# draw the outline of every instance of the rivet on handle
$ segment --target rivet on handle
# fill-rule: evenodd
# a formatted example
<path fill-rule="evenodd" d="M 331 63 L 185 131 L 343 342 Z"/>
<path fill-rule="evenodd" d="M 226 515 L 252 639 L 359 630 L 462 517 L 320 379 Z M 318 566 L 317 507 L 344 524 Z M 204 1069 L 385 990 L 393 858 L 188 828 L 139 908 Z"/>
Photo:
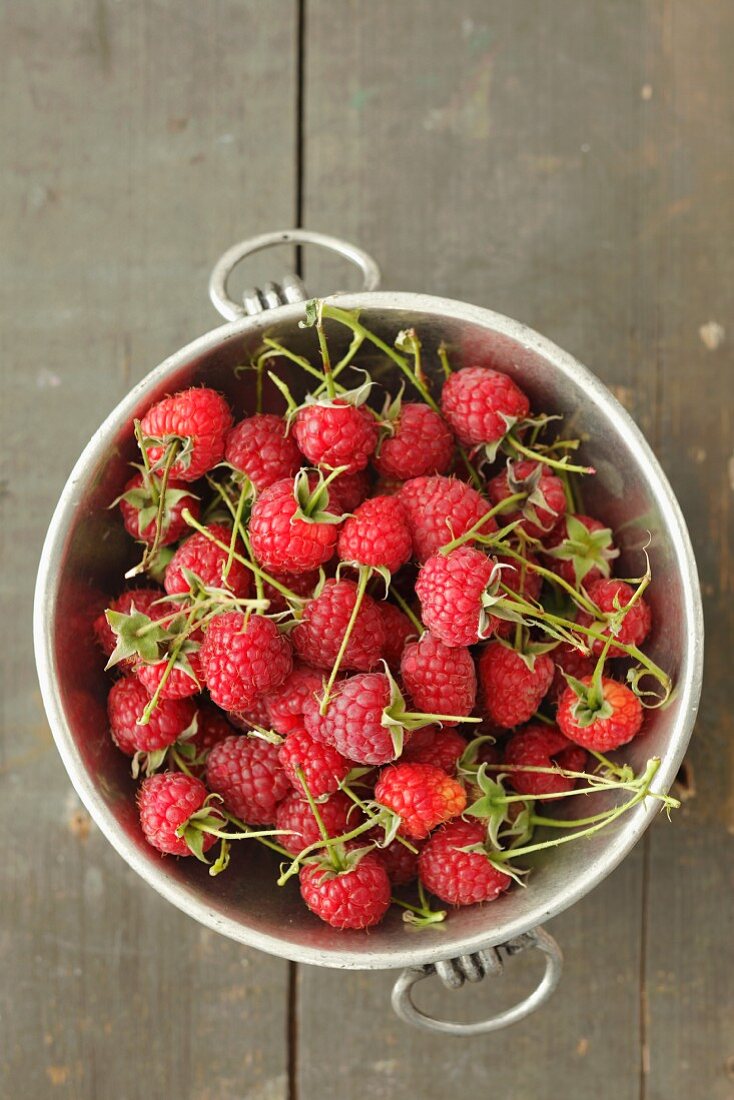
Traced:
<path fill-rule="evenodd" d="M 280 285 L 269 281 L 262 289 L 250 288 L 244 294 L 242 304 L 230 298 L 227 288 L 228 280 L 233 270 L 245 257 L 267 248 L 285 244 L 313 244 L 344 256 L 361 269 L 363 276 L 363 287 L 365 291 L 376 290 L 380 281 L 380 273 L 378 265 L 370 255 L 348 241 L 305 230 L 295 229 L 272 232 L 253 237 L 233 246 L 222 255 L 213 268 L 209 283 L 209 295 L 216 309 L 228 320 L 232 321 L 289 303 L 306 300 L 307 293 L 299 277 L 293 273 L 283 276 Z"/>
<path fill-rule="evenodd" d="M 484 1034 L 502 1029 L 528 1016 L 548 1000 L 560 980 L 563 961 L 561 950 L 555 939 L 540 927 L 497 947 L 488 948 L 472 954 L 404 970 L 394 985 L 391 1002 L 396 1013 L 402 1020 L 419 1028 L 456 1036 L 468 1036 Z M 524 1000 L 506 1010 L 484 1020 L 468 1024 L 436 1019 L 418 1009 L 412 999 L 412 990 L 415 984 L 436 974 L 449 989 L 459 989 L 466 981 L 477 982 L 486 976 L 501 973 L 503 968 L 502 952 L 509 957 L 531 948 L 536 948 L 545 955 L 545 971 L 539 984 Z"/>

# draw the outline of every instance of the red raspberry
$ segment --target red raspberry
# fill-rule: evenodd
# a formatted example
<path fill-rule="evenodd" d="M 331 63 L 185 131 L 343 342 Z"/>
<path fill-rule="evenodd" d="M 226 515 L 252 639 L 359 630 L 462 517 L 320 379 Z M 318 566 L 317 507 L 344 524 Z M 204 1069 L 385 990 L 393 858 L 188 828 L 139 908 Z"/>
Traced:
<path fill-rule="evenodd" d="M 386 846 L 376 848 L 375 853 L 380 859 L 384 866 L 392 885 L 396 886 L 405 885 L 415 880 L 418 874 L 418 855 L 423 842 L 413 839 L 409 842 L 413 848 L 418 848 L 418 853 L 414 852 L 399 840 L 395 839 Z M 379 828 L 365 834 L 365 839 L 376 840 L 383 840 L 384 834 Z"/>
<path fill-rule="evenodd" d="M 568 687 L 560 699 L 556 717 L 557 724 L 564 736 L 588 749 L 603 753 L 610 751 L 632 740 L 638 733 L 642 725 L 643 717 L 642 707 L 639 699 L 627 686 L 605 677 L 601 677 L 603 701 L 600 708 L 589 708 L 587 700 L 579 699 L 573 687 Z M 592 683 L 592 677 L 585 677 L 581 682 L 587 689 Z"/>
<path fill-rule="evenodd" d="M 469 846 L 486 844 L 486 828 L 480 821 L 457 819 L 443 826 L 432 835 L 421 851 L 418 863 L 420 880 L 430 891 L 447 904 L 459 906 L 494 900 L 511 885 L 511 878 L 491 865 L 487 854 L 480 852 L 467 852 L 461 850 Z"/>
<path fill-rule="evenodd" d="M 394 426 L 393 434 L 384 439 L 378 453 L 373 460 L 373 465 L 382 478 L 404 481 L 423 476 L 447 473 L 453 456 L 454 441 L 450 431 L 442 417 L 425 404 L 415 403 L 404 403 L 401 407 L 398 419 Z"/>
<path fill-rule="evenodd" d="M 376 420 L 366 408 L 353 406 L 338 397 L 333 403 L 325 405 L 313 404 L 303 406 L 296 415 L 293 431 L 300 450 L 313 465 L 331 470 L 346 466 L 345 473 L 353 473 L 365 468 L 377 445 L 378 439 L 378 429 Z"/>
<path fill-rule="evenodd" d="M 332 498 L 332 507 L 339 513 L 353 513 L 369 494 L 370 482 L 367 472 L 363 469 L 352 473 L 339 474 L 329 485 L 329 491 Z"/>
<path fill-rule="evenodd" d="M 298 574 L 312 572 L 331 558 L 337 545 L 338 530 L 334 523 L 313 522 L 294 517 L 299 506 L 294 494 L 294 484 L 292 480 L 285 479 L 272 485 L 262 493 L 253 506 L 250 523 L 250 541 L 257 560 L 264 569 L 272 573 L 287 573 Z"/>
<path fill-rule="evenodd" d="M 137 723 L 149 701 L 148 693 L 136 676 L 128 675 L 116 681 L 111 687 L 107 702 L 108 720 L 113 741 L 126 755 L 133 756 L 136 751 L 152 752 L 165 748 L 174 743 L 193 721 L 196 711 L 194 704 L 188 699 L 173 700 L 161 699 L 153 711 L 148 723 L 144 725 Z"/>
<path fill-rule="evenodd" d="M 172 605 L 163 600 L 164 594 L 160 588 L 135 588 L 124 592 L 109 604 L 109 610 L 128 615 L 134 610 L 155 620 L 161 618 L 173 609 Z M 103 612 L 94 622 L 93 629 L 96 641 L 107 658 L 111 656 L 117 644 L 117 638 Z M 120 669 L 132 669 L 137 662 L 136 656 L 121 660 L 116 667 Z M 154 607 L 157 600 L 163 601 Z"/>
<path fill-rule="evenodd" d="M 246 598 L 250 593 L 252 584 L 250 571 L 237 560 L 233 560 L 225 582 L 223 572 L 227 559 L 227 552 L 200 532 L 196 532 L 180 545 L 167 567 L 164 582 L 167 593 L 171 595 L 189 592 L 190 586 L 184 574 L 185 569 L 196 575 L 206 587 L 229 588 L 238 598 Z M 229 545 L 232 533 L 230 529 L 220 524 L 209 524 L 207 531 L 220 542 Z M 235 549 L 241 556 L 245 552 L 242 543 L 237 541 Z"/>
<path fill-rule="evenodd" d="M 346 678 L 332 698 L 325 716 L 320 716 L 318 701 L 309 699 L 304 714 L 304 725 L 313 739 L 334 747 L 345 757 L 360 764 L 379 765 L 392 761 L 397 756 L 389 728 L 382 724 L 383 711 L 390 706 L 391 698 L 391 687 L 387 676 L 381 673 L 363 673 Z"/>
<path fill-rule="evenodd" d="M 320 579 L 318 570 L 305 573 L 297 574 L 271 572 L 270 576 L 299 597 L 306 598 L 311 597 L 316 586 Z M 269 614 L 277 613 L 288 609 L 288 604 L 285 596 L 269 582 L 265 581 L 263 586 L 264 592 L 264 597 L 270 601 Z"/>
<path fill-rule="evenodd" d="M 353 764 L 332 747 L 316 741 L 302 728 L 297 728 L 289 732 L 279 750 L 279 760 L 294 788 L 302 794 L 303 788 L 297 773 L 297 768 L 303 772 L 308 790 L 315 799 L 336 791 L 351 769 Z"/>
<path fill-rule="evenodd" d="M 162 853 L 180 856 L 190 856 L 192 852 L 185 838 L 176 836 L 176 830 L 204 805 L 208 792 L 204 784 L 197 778 L 178 772 L 163 772 L 146 778 L 140 786 L 137 797 L 142 830 L 147 842 Z M 207 851 L 217 840 L 216 836 L 204 833 L 202 849 Z"/>
<path fill-rule="evenodd" d="M 611 579 L 601 579 L 587 585 L 588 596 L 608 619 L 613 618 L 621 608 L 626 607 L 634 593 L 633 587 L 622 581 Z M 615 636 L 621 644 L 639 647 L 648 635 L 651 627 L 651 611 L 644 598 L 640 597 L 625 615 Z M 593 626 L 607 637 L 610 629 L 602 627 L 588 612 L 579 611 L 576 622 L 582 626 Z M 596 657 L 601 654 L 604 644 L 602 640 L 594 639 L 591 643 L 592 652 Z M 608 651 L 608 657 L 623 657 L 626 653 L 616 645 L 612 645 Z"/>
<path fill-rule="evenodd" d="M 368 566 L 386 567 L 392 574 L 408 561 L 412 554 L 412 539 L 399 498 L 394 496 L 378 496 L 364 501 L 342 526 L 338 544 L 338 554 L 341 560 Z"/>
<path fill-rule="evenodd" d="M 202 671 L 212 700 L 226 711 L 245 712 L 253 706 L 259 697 L 279 687 L 290 673 L 292 666 L 292 653 L 288 640 L 278 632 L 277 626 L 270 620 L 258 615 L 251 615 L 247 618 L 237 610 L 217 615 L 209 625 L 204 642 L 199 652 Z"/>
<path fill-rule="evenodd" d="M 261 491 L 281 479 L 293 477 L 301 466 L 302 456 L 295 441 L 287 432 L 286 424 L 283 418 L 272 414 L 257 414 L 241 421 L 231 429 L 226 438 L 225 459 L 230 465 L 247 476 L 257 490 Z"/>
<path fill-rule="evenodd" d="M 551 652 L 555 667 L 554 676 L 548 696 L 549 701 L 557 705 L 568 685 L 564 675 L 564 671 L 577 679 L 582 679 L 593 674 L 595 662 L 591 657 L 587 656 L 574 647 L 567 643 L 562 643 Z"/>
<path fill-rule="evenodd" d="M 138 473 L 126 483 L 119 505 L 126 531 L 135 539 L 151 546 L 155 541 L 158 498 L 154 498 L 142 474 Z M 176 542 L 189 529 L 182 515 L 183 509 L 188 509 L 194 518 L 198 519 L 200 508 L 199 500 L 188 491 L 186 484 L 169 478 L 166 487 L 165 500 L 158 546 L 165 546 Z M 150 477 L 155 482 L 160 493 L 161 478 L 152 473 Z"/>
<path fill-rule="evenodd" d="M 485 647 L 479 658 L 478 673 L 487 716 L 501 728 L 510 728 L 527 722 L 535 712 L 548 690 L 553 679 L 554 667 L 552 658 L 547 654 L 537 654 L 529 658 L 501 642 L 492 642 Z"/>
<path fill-rule="evenodd" d="M 421 604 L 421 616 L 428 629 L 446 645 L 451 647 L 468 646 L 474 644 L 491 632 L 498 620 L 483 608 L 482 597 L 488 589 L 495 573 L 495 562 L 482 552 L 463 544 L 446 555 L 439 553 L 432 556 L 421 566 L 415 589 Z"/>
<path fill-rule="evenodd" d="M 284 735 L 302 726 L 305 701 L 320 692 L 323 686 L 323 677 L 321 672 L 302 664 L 296 663 L 286 680 L 273 692 L 267 696 L 265 702 L 268 716 L 267 725 L 280 734 Z"/>
<path fill-rule="evenodd" d="M 430 732 L 427 741 L 421 745 L 417 743 L 418 735 L 425 732 L 418 729 L 402 755 L 401 760 L 412 763 L 430 764 L 441 769 L 448 774 L 452 776 L 456 774 L 459 759 L 466 749 L 467 743 L 463 736 L 455 729 L 451 728 L 435 729 L 428 728 Z"/>
<path fill-rule="evenodd" d="M 563 481 L 546 466 L 538 462 L 527 460 L 513 462 L 509 460 L 507 468 L 487 482 L 487 490 L 489 498 L 493 505 L 498 505 L 510 496 L 520 492 L 529 493 L 527 500 L 518 502 L 508 511 L 502 512 L 497 520 L 502 526 L 518 520 L 518 528 L 532 538 L 543 539 L 553 530 L 566 510 L 566 499 Z"/>
<path fill-rule="evenodd" d="M 461 443 L 471 446 L 495 442 L 503 438 L 512 422 L 524 419 L 529 414 L 529 400 L 509 376 L 487 367 L 475 366 L 461 369 L 451 375 L 445 382 L 441 397 L 441 406 L 443 414 Z"/>
<path fill-rule="evenodd" d="M 159 695 L 159 699 L 179 699 L 186 698 L 199 694 L 203 687 L 203 677 L 197 650 L 186 655 L 194 676 L 193 677 L 182 667 L 174 665 L 168 674 Z M 168 657 L 152 663 L 140 663 L 135 666 L 135 674 L 144 686 L 151 698 L 157 691 L 168 666 Z"/>
<path fill-rule="evenodd" d="M 401 677 L 405 688 L 416 710 L 422 713 L 456 715 L 462 717 L 470 715 L 476 702 L 477 681 L 474 663 L 468 649 L 460 647 L 448 647 L 431 633 L 426 633 L 416 642 L 410 643 L 405 647 L 401 663 Z"/>
<path fill-rule="evenodd" d="M 291 790 L 277 806 L 275 824 L 277 829 L 290 831 L 277 838 L 279 842 L 291 855 L 297 855 L 305 848 L 321 839 L 321 833 L 308 801 L 296 790 Z M 355 804 L 341 792 L 336 792 L 318 805 L 319 814 L 329 837 L 339 837 L 358 824 L 359 820 L 356 812 L 352 815 L 354 819 L 350 824 L 349 815 Z"/>
<path fill-rule="evenodd" d="M 542 723 L 530 723 L 511 736 L 504 748 L 502 763 L 511 766 L 550 768 L 554 766 L 567 771 L 584 771 L 587 761 L 587 753 L 583 748 L 570 741 L 554 726 L 549 726 Z M 508 781 L 517 793 L 534 796 L 571 791 L 576 784 L 576 780 L 555 774 L 514 771 L 509 770 Z"/>
<path fill-rule="evenodd" d="M 357 587 L 353 581 L 331 579 L 326 582 L 320 595 L 306 605 L 301 618 L 291 635 L 296 652 L 302 660 L 317 668 L 330 670 L 334 665 L 355 604 Z M 355 620 L 341 664 L 341 668 L 365 671 L 374 667 L 381 659 L 385 638 L 385 628 L 378 604 L 370 596 L 365 595 Z"/>
<path fill-rule="evenodd" d="M 302 867 L 299 875 L 301 894 L 308 908 L 328 924 L 339 929 L 363 929 L 376 925 L 382 920 L 390 905 L 391 887 L 389 878 L 381 860 L 373 851 L 361 856 L 357 865 L 337 873 L 325 862 L 308 863 Z"/>
<path fill-rule="evenodd" d="M 417 637 L 418 631 L 406 614 L 393 604 L 386 601 L 379 601 L 379 605 L 385 631 L 385 641 L 382 652 L 382 656 L 392 671 L 399 669 L 402 655 L 408 640 Z"/>
<path fill-rule="evenodd" d="M 416 478 L 406 482 L 400 491 L 399 498 L 404 508 L 408 527 L 412 535 L 414 552 L 419 561 L 423 562 L 447 543 L 462 535 L 476 524 L 488 510 L 488 504 L 472 487 L 454 478 L 436 476 Z M 498 529 L 494 520 L 491 516 L 480 528 L 479 533 L 490 534 Z"/>
<path fill-rule="evenodd" d="M 619 552 L 614 546 L 611 530 L 594 518 L 585 515 L 577 514 L 563 517 L 552 533 L 545 541 L 545 548 L 549 556 L 548 567 L 572 586 L 577 587 L 582 584 L 586 587 L 610 574 L 610 561 L 617 557 Z"/>
<path fill-rule="evenodd" d="M 183 454 L 172 463 L 169 473 L 171 477 L 187 482 L 195 481 L 221 461 L 224 453 L 226 435 L 232 424 L 232 414 L 226 400 L 214 390 L 203 387 L 189 389 L 165 398 L 150 408 L 141 421 L 142 435 L 161 442 L 146 447 L 148 460 L 152 466 L 164 461 L 169 444 L 174 440 L 182 441 Z"/>
<path fill-rule="evenodd" d="M 466 794 L 463 786 L 440 769 L 430 764 L 412 763 L 401 763 L 396 766 L 385 768 L 381 773 L 375 788 L 375 800 L 395 813 L 401 818 L 401 832 L 408 837 L 424 838 L 438 825 L 461 814 L 466 806 Z"/>
<path fill-rule="evenodd" d="M 278 760 L 278 747 L 260 738 L 234 734 L 215 744 L 209 754 L 206 767 L 206 783 L 211 791 L 222 796 L 224 805 L 232 814 L 252 825 L 269 825 L 275 821 L 277 804 L 284 798 L 290 789 L 290 783 Z"/>

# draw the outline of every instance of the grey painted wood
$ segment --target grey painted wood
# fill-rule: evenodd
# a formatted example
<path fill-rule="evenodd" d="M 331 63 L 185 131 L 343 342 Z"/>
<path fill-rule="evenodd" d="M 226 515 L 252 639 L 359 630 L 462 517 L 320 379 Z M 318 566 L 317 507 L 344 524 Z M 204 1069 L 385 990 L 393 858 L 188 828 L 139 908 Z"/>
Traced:
<path fill-rule="evenodd" d="M 661 7 L 654 29 L 657 59 L 653 116 L 657 219 L 646 242 L 650 265 L 658 271 L 659 451 L 688 518 L 703 582 L 707 637 L 706 673 L 700 719 L 689 757 L 696 793 L 671 829 L 656 829 L 651 837 L 649 907 L 646 944 L 647 1066 L 644 1100 L 661 1100 L 674 1095 L 726 1100 L 734 1095 L 734 950 L 731 933 L 734 920 L 734 815 L 730 652 L 733 627 L 731 547 L 734 541 L 734 471 L 732 315 L 734 196 L 731 185 L 734 13 L 727 3 L 708 4 L 696 16 L 684 2 Z M 703 68 L 695 63 L 690 44 L 695 39 L 695 53 L 707 60 Z"/>
<path fill-rule="evenodd" d="M 0 1094 L 34 1100 L 55 1096 L 86 1100 L 114 1096 L 116 1100 L 280 1098 L 287 1094 L 287 964 L 233 945 L 180 915 L 131 873 L 81 812 L 51 741 L 36 686 L 30 635 L 32 585 L 40 543 L 51 509 L 73 460 L 103 416 L 134 382 L 168 353 L 217 322 L 205 295 L 209 266 L 237 237 L 293 221 L 296 190 L 296 5 L 287 0 L 271 5 L 267 19 L 257 0 L 65 1 L 16 0 L 3 6 L 0 114 L 4 168 L 0 283 L 3 392 L 2 594 L 5 623 L 19 625 L 3 652 L 0 813 L 9 842 L 0 865 L 0 992 L 1 1018 Z"/>

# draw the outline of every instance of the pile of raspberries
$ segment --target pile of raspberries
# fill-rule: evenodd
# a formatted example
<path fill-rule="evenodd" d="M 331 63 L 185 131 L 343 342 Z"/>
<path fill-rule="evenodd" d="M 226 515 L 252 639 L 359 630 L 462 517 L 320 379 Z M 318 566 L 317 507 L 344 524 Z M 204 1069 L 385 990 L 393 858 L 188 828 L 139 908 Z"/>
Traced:
<path fill-rule="evenodd" d="M 303 363 L 312 391 L 298 406 L 276 373 L 284 349 L 272 341 L 256 361 L 258 398 L 287 404 L 281 415 L 256 411 L 235 423 L 228 400 L 207 386 L 186 389 L 156 402 L 134 426 L 141 456 L 117 504 L 139 558 L 93 627 L 113 677 L 108 698 L 109 737 L 132 762 L 142 834 L 162 854 L 203 859 L 214 873 L 226 868 L 232 842 L 250 837 L 281 854 L 280 883 L 297 874 L 305 906 L 336 929 L 365 929 L 380 922 L 394 903 L 417 925 L 443 919 L 427 895 L 450 907 L 493 901 L 524 871 L 517 864 L 538 825 L 552 832 L 553 819 L 539 816 L 538 805 L 588 787 L 587 779 L 622 774 L 604 755 L 634 739 L 643 725 L 642 673 L 668 680 L 639 649 L 651 629 L 650 609 L 642 595 L 650 575 L 628 581 L 611 577 L 617 551 L 612 530 L 580 509 L 578 483 L 594 471 L 570 462 L 577 441 L 547 437 L 558 420 L 534 409 L 519 384 L 487 356 L 452 371 L 445 348 L 430 383 L 416 332 L 400 333 L 393 348 L 378 344 L 409 391 L 381 397 L 370 380 L 350 392 L 339 382 L 355 363 L 331 364 L 325 327 L 329 306 L 310 302 L 307 323 L 316 326 L 319 352 Z M 332 308 L 331 319 L 370 339 L 356 316 Z M 218 842 L 222 846 L 215 864 L 206 853 Z"/>

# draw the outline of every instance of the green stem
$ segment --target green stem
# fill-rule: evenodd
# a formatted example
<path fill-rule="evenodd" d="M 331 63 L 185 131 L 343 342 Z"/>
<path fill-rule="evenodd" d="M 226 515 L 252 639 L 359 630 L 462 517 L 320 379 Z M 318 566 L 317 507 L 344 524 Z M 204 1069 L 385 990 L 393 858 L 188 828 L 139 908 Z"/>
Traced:
<path fill-rule="evenodd" d="M 316 326 L 318 342 L 321 355 L 323 371 L 323 379 L 325 384 L 328 397 L 332 400 L 336 397 L 336 391 L 332 371 L 327 339 L 325 333 L 321 316 L 320 315 Z"/>
<path fill-rule="evenodd" d="M 266 839 L 264 835 L 253 830 L 247 824 L 224 809 L 219 810 L 225 818 L 248 835 L 253 835 L 253 838 L 258 840 L 265 846 L 285 857 L 291 859 L 293 855 L 280 845 L 270 840 Z"/>
<path fill-rule="evenodd" d="M 402 712 L 396 720 L 400 722 L 404 719 L 412 720 L 419 719 L 425 719 L 426 726 L 432 722 L 443 722 L 447 721 L 455 723 L 482 723 L 482 718 L 477 717 L 440 714 L 427 714 L 420 712 Z"/>
<path fill-rule="evenodd" d="M 506 444 L 516 451 L 533 460 L 541 463 L 555 470 L 563 470 L 567 472 L 586 474 L 596 473 L 595 468 L 581 466 L 568 463 L 554 459 L 547 455 L 532 450 L 524 445 L 512 434 L 508 434 L 505 438 Z"/>
<path fill-rule="evenodd" d="M 224 567 L 222 576 L 225 584 L 234 560 L 234 555 L 238 532 L 242 524 L 242 515 L 249 490 L 249 485 L 245 482 L 241 486 L 239 498 L 234 516 L 234 521 L 227 559 Z"/>
<path fill-rule="evenodd" d="M 445 556 L 453 550 L 476 537 L 486 522 L 500 512 L 505 510 L 514 503 L 527 498 L 527 492 L 520 492 L 507 498 L 487 511 L 465 532 L 440 548 L 440 553 Z M 482 541 L 491 544 L 493 540 L 491 536 L 482 536 Z"/>
<path fill-rule="evenodd" d="M 537 563 L 532 562 L 517 552 L 508 547 L 502 547 L 502 554 L 515 560 L 520 561 L 524 564 L 525 568 L 529 569 L 548 580 L 552 583 L 562 588 L 573 598 L 576 603 L 598 620 L 598 609 L 590 599 L 580 593 L 563 578 Z"/>
<path fill-rule="evenodd" d="M 368 567 L 360 567 L 355 600 L 337 655 L 324 690 L 323 697 L 318 712 L 323 716 L 327 713 L 331 692 L 349 643 L 365 594 L 371 571 Z"/>
<path fill-rule="evenodd" d="M 400 608 L 406 615 L 421 635 L 425 631 L 425 627 L 404 598 L 396 589 L 391 589 L 391 594 Z"/>

